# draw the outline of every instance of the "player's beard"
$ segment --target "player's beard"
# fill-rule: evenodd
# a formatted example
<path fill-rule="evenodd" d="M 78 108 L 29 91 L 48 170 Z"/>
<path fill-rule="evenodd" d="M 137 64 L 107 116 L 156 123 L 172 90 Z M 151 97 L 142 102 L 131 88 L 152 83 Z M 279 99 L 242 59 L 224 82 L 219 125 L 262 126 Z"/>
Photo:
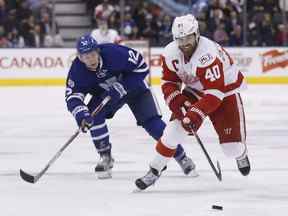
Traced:
<path fill-rule="evenodd" d="M 179 48 L 182 52 L 186 61 L 189 61 L 191 58 L 197 47 L 197 43 L 195 43 L 194 46 L 191 44 L 187 44 L 189 45 L 179 47 Z"/>

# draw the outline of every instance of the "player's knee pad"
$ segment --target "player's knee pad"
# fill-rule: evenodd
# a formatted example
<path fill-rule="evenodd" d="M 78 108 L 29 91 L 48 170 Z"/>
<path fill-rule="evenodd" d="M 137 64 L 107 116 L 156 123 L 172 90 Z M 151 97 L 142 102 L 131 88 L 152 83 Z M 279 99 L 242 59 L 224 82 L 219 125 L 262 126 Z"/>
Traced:
<path fill-rule="evenodd" d="M 162 142 L 168 147 L 174 149 L 172 148 L 176 148 L 179 143 L 183 143 L 183 141 L 187 135 L 187 133 L 183 127 L 182 126 L 181 122 L 177 120 L 176 120 L 169 122 L 166 127 L 161 138 Z"/>
<path fill-rule="evenodd" d="M 156 117 L 151 118 L 143 123 L 142 126 L 149 134 L 151 136 L 156 140 L 159 140 L 163 134 L 164 128 L 165 130 L 166 125 L 162 119 L 158 116 L 154 116 Z"/>
<path fill-rule="evenodd" d="M 246 144 L 241 142 L 230 142 L 228 143 L 221 143 L 221 146 L 224 153 L 227 157 L 234 158 L 240 157 L 246 154 L 247 152 Z"/>

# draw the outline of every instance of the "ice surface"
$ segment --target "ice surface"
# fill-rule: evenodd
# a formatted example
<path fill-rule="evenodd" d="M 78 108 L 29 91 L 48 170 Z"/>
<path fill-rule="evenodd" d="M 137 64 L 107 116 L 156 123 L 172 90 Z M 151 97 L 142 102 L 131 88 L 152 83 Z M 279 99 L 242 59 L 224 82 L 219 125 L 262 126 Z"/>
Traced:
<path fill-rule="evenodd" d="M 154 146 L 155 142 L 148 136 L 142 128 L 135 126 L 135 121 L 127 107 L 118 112 L 114 119 L 109 122 L 113 147 L 113 153 L 116 161 L 112 179 L 106 180 L 98 180 L 93 171 L 98 157 L 89 136 L 82 134 L 78 137 L 40 180 L 37 184 L 28 184 L 18 177 L 20 167 L 28 172 L 39 172 L 74 132 L 76 128 L 73 118 L 66 110 L 64 99 L 64 88 L 58 87 L 50 87 L 0 88 L 0 216 L 17 216 L 21 215 L 38 216 L 131 216 L 200 216 L 220 215 L 231 216 L 288 216 L 288 98 L 286 94 L 288 86 L 282 85 L 258 86 L 254 85 L 242 94 L 245 106 L 247 125 L 247 140 L 252 168 L 251 176 L 245 177 L 241 176 L 237 169 L 235 161 L 225 157 L 217 143 L 217 137 L 208 120 L 198 132 L 215 163 L 218 159 L 222 165 L 223 182 L 218 182 L 199 147 L 192 136 L 186 138 L 184 145 L 189 155 L 193 157 L 198 169 L 200 176 L 196 178 L 184 176 L 174 160 L 169 163 L 169 169 L 163 175 L 154 187 L 138 193 L 133 192 L 135 179 L 145 174 L 148 169 L 148 163 L 153 157 Z M 166 121 L 169 116 L 161 96 L 159 87 L 155 87 L 155 91 Z M 212 210 L 212 205 L 223 205 L 224 211 Z"/>

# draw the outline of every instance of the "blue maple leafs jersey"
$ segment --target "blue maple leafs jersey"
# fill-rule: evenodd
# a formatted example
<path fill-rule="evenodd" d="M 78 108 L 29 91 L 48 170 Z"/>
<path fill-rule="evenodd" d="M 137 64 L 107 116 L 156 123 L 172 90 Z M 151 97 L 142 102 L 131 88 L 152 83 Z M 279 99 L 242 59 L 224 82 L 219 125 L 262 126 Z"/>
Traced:
<path fill-rule="evenodd" d="M 96 71 L 92 71 L 87 68 L 84 63 L 81 62 L 78 57 L 75 58 L 70 68 L 66 82 L 66 92 L 65 96 L 68 110 L 73 113 L 80 108 L 85 108 L 84 99 L 88 93 L 94 96 L 101 95 L 104 91 L 109 90 L 109 87 L 115 82 L 120 82 L 124 87 L 128 94 L 131 91 L 138 89 L 146 89 L 147 85 L 145 81 L 145 78 L 149 72 L 149 68 L 141 54 L 133 49 L 123 46 L 115 44 L 99 44 L 100 62 Z"/>

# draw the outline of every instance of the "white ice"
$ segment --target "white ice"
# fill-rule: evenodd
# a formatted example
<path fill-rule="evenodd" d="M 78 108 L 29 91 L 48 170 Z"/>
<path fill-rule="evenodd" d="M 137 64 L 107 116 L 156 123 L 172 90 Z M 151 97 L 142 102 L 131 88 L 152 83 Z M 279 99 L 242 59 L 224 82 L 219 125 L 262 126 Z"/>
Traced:
<path fill-rule="evenodd" d="M 26 183 L 19 177 L 19 169 L 34 173 L 38 173 L 74 132 L 77 127 L 72 117 L 66 110 L 64 99 L 64 87 L 14 87 L 0 88 L 0 216 L 64 216 L 198 216 L 224 215 L 229 216 L 288 216 L 288 99 L 287 95 L 288 86 L 282 85 L 250 85 L 248 90 L 242 94 L 245 106 L 247 125 L 247 141 L 252 168 L 251 174 L 247 177 L 242 177 L 237 169 L 235 161 L 224 156 L 217 142 L 217 137 L 208 120 L 198 133 L 214 161 L 219 160 L 222 166 L 223 182 L 218 182 L 200 148 L 193 137 L 187 137 L 184 144 L 188 154 L 193 158 L 197 166 L 200 176 L 196 178 L 184 176 L 175 162 L 171 161 L 168 169 L 154 186 L 142 192 L 134 193 L 134 180 L 147 172 L 149 161 L 153 158 L 154 146 L 155 142 L 148 136 L 142 128 L 136 127 L 134 118 L 127 107 L 119 111 L 114 119 L 108 122 L 110 127 L 113 152 L 116 162 L 113 172 L 113 178 L 108 180 L 98 180 L 93 172 L 98 156 L 88 135 L 83 133 L 73 142 L 40 180 L 35 184 Z M 159 87 L 154 88 L 166 121 L 168 117 L 168 111 L 163 102 Z M 212 205 L 223 205 L 223 211 L 210 209 Z"/>

